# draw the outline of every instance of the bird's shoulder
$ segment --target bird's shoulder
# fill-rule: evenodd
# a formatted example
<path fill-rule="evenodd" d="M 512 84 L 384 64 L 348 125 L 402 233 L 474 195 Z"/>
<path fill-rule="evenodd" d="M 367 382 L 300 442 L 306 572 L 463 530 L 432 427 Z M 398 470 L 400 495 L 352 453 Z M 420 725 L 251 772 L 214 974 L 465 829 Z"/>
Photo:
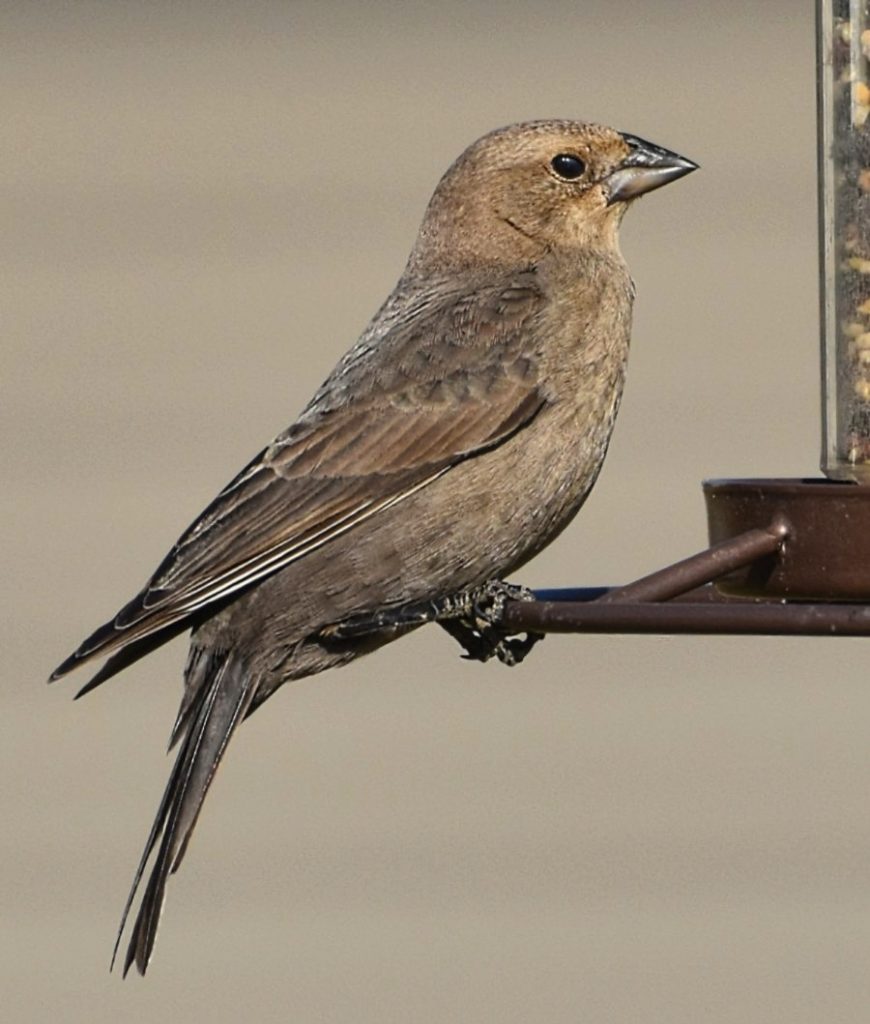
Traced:
<path fill-rule="evenodd" d="M 454 278 L 421 280 L 403 277 L 364 332 L 318 390 L 291 431 L 347 405 L 377 407 L 392 406 L 412 411 L 430 400 L 439 403 L 463 400 L 469 394 L 480 397 L 503 376 L 519 376 L 532 381 L 542 339 L 530 327 L 546 306 L 546 288 L 534 266 L 511 273 L 469 275 L 458 281 Z"/>

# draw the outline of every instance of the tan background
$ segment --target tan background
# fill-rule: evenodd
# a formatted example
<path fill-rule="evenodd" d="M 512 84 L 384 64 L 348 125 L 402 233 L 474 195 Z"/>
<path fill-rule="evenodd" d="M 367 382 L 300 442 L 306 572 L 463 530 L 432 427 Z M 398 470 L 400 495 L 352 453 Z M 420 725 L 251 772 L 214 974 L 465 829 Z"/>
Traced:
<path fill-rule="evenodd" d="M 610 123 L 686 153 L 704 169 L 634 208 L 622 234 L 639 292 L 630 381 L 610 457 L 594 496 L 573 528 L 523 576 L 530 585 L 621 582 L 700 547 L 706 538 L 699 482 L 706 475 L 813 474 L 818 434 L 812 5 L 789 2 L 470 4 L 448 0 L 426 4 L 35 3 L 4 6 L 0 68 L 3 232 L 2 453 L 4 531 L 2 643 L 2 1019 L 15 1022 L 276 1021 L 361 1022 L 866 1022 L 870 1016 L 870 717 L 869 640 L 551 637 L 520 670 L 468 665 L 440 632 L 430 629 L 350 669 L 288 688 L 239 733 L 181 873 L 173 881 L 153 968 L 145 982 L 108 976 L 108 957 L 126 890 L 170 766 L 162 752 L 180 692 L 181 640 L 77 705 L 69 699 L 83 677 L 46 689 L 46 673 L 141 584 L 177 534 L 233 472 L 294 416 L 394 283 L 435 180 L 464 145 L 493 126 L 535 116 L 579 116 Z"/>

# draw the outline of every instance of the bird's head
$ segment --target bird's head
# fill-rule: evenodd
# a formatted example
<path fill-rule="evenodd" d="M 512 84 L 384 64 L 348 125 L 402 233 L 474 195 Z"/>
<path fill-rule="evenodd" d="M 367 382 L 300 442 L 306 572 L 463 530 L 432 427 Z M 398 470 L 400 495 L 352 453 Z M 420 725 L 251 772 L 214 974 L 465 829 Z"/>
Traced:
<path fill-rule="evenodd" d="M 633 136 L 599 125 L 563 120 L 520 123 L 491 132 L 471 145 L 446 172 L 430 201 L 417 244 L 419 255 L 435 256 L 443 264 L 500 262 L 516 262 L 518 254 L 530 258 L 552 250 L 617 248 L 616 232 L 627 205 L 637 197 L 691 172 L 698 165 L 682 156 Z"/>

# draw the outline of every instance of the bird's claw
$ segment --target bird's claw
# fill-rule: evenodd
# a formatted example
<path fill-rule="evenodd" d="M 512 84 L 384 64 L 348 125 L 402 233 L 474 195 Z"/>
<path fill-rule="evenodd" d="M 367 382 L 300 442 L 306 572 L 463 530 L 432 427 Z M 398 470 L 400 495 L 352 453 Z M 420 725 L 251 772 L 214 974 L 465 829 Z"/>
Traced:
<path fill-rule="evenodd" d="M 454 596 L 455 609 L 452 615 L 439 618 L 439 624 L 465 648 L 464 658 L 485 662 L 494 657 L 509 667 L 519 664 L 539 640 L 543 639 L 543 633 L 528 632 L 522 636 L 506 636 L 500 627 L 505 604 L 509 601 L 528 601 L 535 600 L 534 594 L 527 588 L 498 580 L 490 580 L 480 586 Z"/>

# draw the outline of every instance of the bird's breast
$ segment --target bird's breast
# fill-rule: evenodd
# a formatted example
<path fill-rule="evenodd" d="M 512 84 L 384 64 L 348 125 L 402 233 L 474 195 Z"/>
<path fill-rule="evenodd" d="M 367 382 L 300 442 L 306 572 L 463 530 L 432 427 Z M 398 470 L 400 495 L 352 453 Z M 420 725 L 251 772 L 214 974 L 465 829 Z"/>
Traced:
<path fill-rule="evenodd" d="M 629 346 L 632 297 L 631 281 L 626 271 L 577 289 L 565 302 L 552 305 L 554 317 L 545 330 L 548 336 L 540 366 L 541 382 L 550 399 L 531 425 L 509 443 L 515 452 L 505 454 L 504 462 L 514 465 L 513 495 L 518 519 L 528 524 L 516 563 L 521 564 L 548 544 L 570 522 L 583 503 L 600 472 L 611 437 L 623 390 Z"/>

